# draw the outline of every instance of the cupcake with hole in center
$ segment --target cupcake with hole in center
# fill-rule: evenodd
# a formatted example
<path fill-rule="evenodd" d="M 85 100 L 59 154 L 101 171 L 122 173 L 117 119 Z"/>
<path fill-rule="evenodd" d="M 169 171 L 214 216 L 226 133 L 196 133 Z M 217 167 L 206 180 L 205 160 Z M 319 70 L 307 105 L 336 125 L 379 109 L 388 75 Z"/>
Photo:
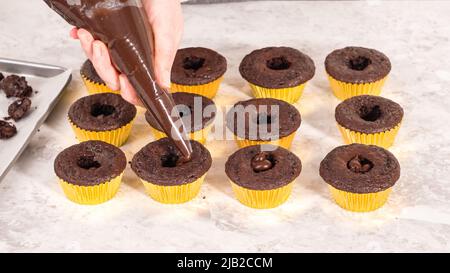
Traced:
<path fill-rule="evenodd" d="M 209 133 L 211 131 L 217 110 L 215 104 L 211 99 L 195 94 L 180 92 L 172 95 L 179 111 L 179 114 L 185 126 L 187 134 L 188 132 L 191 139 L 200 142 L 201 144 L 205 144 Z M 157 122 L 151 112 L 147 111 L 145 117 L 151 128 L 156 140 L 167 137 L 163 130 Z"/>
<path fill-rule="evenodd" d="M 388 199 L 393 187 L 400 177 L 400 167 L 399 163 L 393 154 L 381 147 L 358 144 L 350 144 L 352 145 L 343 146 L 336 148 L 327 155 L 320 165 L 320 176 L 329 184 L 332 195 L 338 205 L 347 210 L 358 212 L 366 212 L 375 210 L 383 206 Z"/>
<path fill-rule="evenodd" d="M 188 202 L 197 196 L 204 181 L 206 175 L 212 164 L 212 159 L 208 150 L 201 144 L 195 141 L 191 141 L 193 151 L 191 160 L 187 161 L 182 160 L 182 156 L 170 138 L 164 138 L 149 144 L 140 150 L 134 157 L 131 164 L 133 170 L 143 183 L 149 196 L 160 203 L 171 204 L 176 204 Z"/>
<path fill-rule="evenodd" d="M 402 107 L 398 104 L 388 99 L 376 96 L 364 95 L 350 98 L 344 101 L 338 105 L 335 111 L 335 117 L 340 131 L 344 139 L 347 144 L 356 143 L 381 146 L 381 147 L 388 148 L 393 145 L 396 136 L 400 128 L 404 113 Z"/>
<path fill-rule="evenodd" d="M 380 95 L 383 86 L 391 69 L 391 63 L 388 57 L 384 54 L 374 49 L 359 47 L 347 47 L 345 48 L 336 50 L 329 54 L 325 61 L 325 67 L 327 72 L 331 87 L 335 95 L 338 99 L 343 100 L 355 96 L 367 94 L 368 95 Z"/>
<path fill-rule="evenodd" d="M 300 175 L 302 167 L 300 159 L 296 155 L 281 147 L 269 145 L 254 145 L 239 150 L 229 157 L 225 167 L 226 173 L 230 180 L 234 192 L 238 200 L 243 204 L 249 207 L 260 209 L 274 208 L 284 203 L 290 196 L 295 179 Z"/>
<path fill-rule="evenodd" d="M 120 94 L 120 90 L 114 90 L 110 89 L 97 73 L 94 67 L 92 62 L 90 60 L 86 60 L 83 64 L 80 70 L 80 73 L 84 83 L 87 89 L 89 94 L 107 93 L 111 93 Z"/>
<path fill-rule="evenodd" d="M 87 141 L 66 149 L 59 154 L 55 160 L 54 165 L 55 172 L 59 179 L 62 188 L 67 198 L 74 202 L 79 204 L 92 205 L 103 203 L 113 198 L 116 194 L 119 188 L 124 171 L 126 167 L 126 158 L 124 153 L 119 149 L 112 145 L 99 141 Z"/>
<path fill-rule="evenodd" d="M 259 99 L 253 99 L 236 103 L 232 109 L 227 113 L 227 127 L 232 132 L 239 147 L 244 147 L 262 144 L 270 144 L 280 146 L 289 149 L 301 124 L 301 116 L 298 110 L 292 105 L 284 101 L 270 98 L 261 98 Z"/>
<path fill-rule="evenodd" d="M 240 72 L 243 78 L 248 81 L 256 98 L 273 98 L 285 101 L 289 103 L 294 103 L 298 101 L 302 95 L 307 82 L 312 79 L 315 73 L 315 66 L 312 59 L 298 50 L 288 47 L 268 47 L 262 49 L 256 50 L 245 56 L 240 65 Z"/>
<path fill-rule="evenodd" d="M 121 146 L 125 143 L 129 136 L 131 131 L 132 125 L 137 113 L 136 107 L 123 99 L 120 95 L 109 93 L 104 93 L 100 94 L 96 94 L 85 97 L 78 100 L 70 107 L 68 115 L 70 123 L 78 140 L 80 141 L 95 140 L 100 140 L 117 146 Z"/>
<path fill-rule="evenodd" d="M 171 79 L 172 83 L 171 90 L 173 92 L 183 92 L 201 95 L 210 99 L 214 98 L 218 91 L 224 75 L 227 69 L 227 62 L 225 58 L 215 51 L 207 48 L 197 47 L 191 47 L 178 50 L 172 68 Z"/>

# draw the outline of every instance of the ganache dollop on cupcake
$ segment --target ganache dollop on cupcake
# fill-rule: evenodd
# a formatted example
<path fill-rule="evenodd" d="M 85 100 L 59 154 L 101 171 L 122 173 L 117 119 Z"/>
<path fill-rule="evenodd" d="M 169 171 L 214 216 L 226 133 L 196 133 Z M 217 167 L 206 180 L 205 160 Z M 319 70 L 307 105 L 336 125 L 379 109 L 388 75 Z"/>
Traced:
<path fill-rule="evenodd" d="M 337 106 L 335 112 L 335 117 L 344 138 L 347 143 L 357 143 L 378 145 L 386 148 L 391 146 L 397 133 L 403 118 L 404 114 L 403 108 L 394 101 L 378 96 L 363 95 L 350 98 L 344 101 Z"/>
<path fill-rule="evenodd" d="M 391 189 L 400 177 L 400 167 L 399 163 L 393 154 L 383 148 L 371 145 L 355 144 L 338 147 L 331 151 L 320 164 L 320 175 L 331 187 L 332 193 L 336 201 L 340 206 L 353 211 L 368 211 L 376 209 L 382 206 L 386 201 L 389 195 Z"/>
<path fill-rule="evenodd" d="M 61 152 L 56 158 L 54 164 L 54 170 L 67 197 L 74 202 L 82 204 L 96 204 L 104 202 L 110 199 L 116 194 L 120 184 L 122 175 L 126 167 L 127 162 L 125 155 L 121 150 L 114 146 L 100 141 L 86 141 L 68 148 Z"/>
<path fill-rule="evenodd" d="M 212 100 L 200 95 L 189 93 L 180 92 L 172 94 L 178 110 L 186 129 L 186 132 L 191 134 L 191 139 L 201 142 L 203 144 L 206 140 L 208 132 L 201 132 L 212 124 L 216 116 L 217 108 Z M 145 115 L 147 121 L 154 130 L 154 133 L 157 139 L 167 137 L 163 130 L 157 122 L 151 112 L 147 111 Z"/>
<path fill-rule="evenodd" d="M 69 110 L 69 119 L 74 128 L 77 138 L 82 141 L 87 140 L 103 140 L 114 145 L 119 146 L 125 142 L 129 135 L 132 123 L 137 113 L 136 107 L 123 99 L 120 95 L 109 93 L 96 94 L 81 98 L 72 105 Z"/>
<path fill-rule="evenodd" d="M 270 98 L 262 98 L 258 99 L 253 99 L 236 103 L 227 115 L 227 126 L 234 134 L 237 138 L 238 146 L 243 147 L 258 144 L 276 144 L 285 148 L 289 148 L 295 135 L 301 124 L 301 116 L 298 110 L 292 105 L 284 101 Z"/>
<path fill-rule="evenodd" d="M 391 63 L 388 57 L 379 51 L 372 49 L 361 47 L 346 47 L 346 48 L 335 50 L 326 57 L 325 64 L 326 71 L 329 76 L 331 87 L 336 97 L 342 100 L 355 96 L 366 94 L 373 95 L 379 95 L 387 77 L 391 70 Z"/>
<path fill-rule="evenodd" d="M 248 206 L 255 208 L 271 208 L 279 205 L 286 201 L 290 194 L 294 180 L 300 175 L 302 167 L 300 159 L 296 155 L 281 147 L 266 145 L 255 145 L 243 148 L 231 155 L 226 163 L 225 170 L 227 175 L 231 181 L 233 189 L 239 201 Z"/>
<path fill-rule="evenodd" d="M 172 82 L 172 91 L 177 92 L 185 92 L 199 94 L 212 99 L 216 94 L 219 88 L 220 83 L 227 69 L 227 62 L 224 56 L 213 50 L 201 47 L 191 47 L 178 50 L 172 68 L 171 78 Z"/>
<path fill-rule="evenodd" d="M 249 82 L 254 94 L 258 98 L 274 98 L 284 100 L 290 103 L 296 102 L 301 96 L 306 82 L 312 79 L 315 73 L 315 65 L 311 58 L 298 50 L 290 47 L 268 47 L 262 49 L 256 50 L 245 56 L 240 65 L 240 72 L 243 78 Z"/>
<path fill-rule="evenodd" d="M 149 195 L 154 199 L 163 203 L 181 203 L 186 202 L 194 198 L 198 193 L 202 184 L 206 174 L 211 167 L 212 163 L 211 153 L 201 144 L 195 141 L 191 141 L 193 151 L 191 160 L 187 161 L 183 161 L 182 156 L 170 138 L 164 138 L 149 144 L 140 150 L 134 157 L 131 164 L 132 169 L 144 184 Z"/>

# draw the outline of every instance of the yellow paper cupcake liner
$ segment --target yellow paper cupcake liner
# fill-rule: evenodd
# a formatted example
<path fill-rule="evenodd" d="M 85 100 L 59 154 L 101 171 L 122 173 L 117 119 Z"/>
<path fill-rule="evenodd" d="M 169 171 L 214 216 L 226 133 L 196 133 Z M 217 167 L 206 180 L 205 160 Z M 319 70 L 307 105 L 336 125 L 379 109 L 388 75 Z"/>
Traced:
<path fill-rule="evenodd" d="M 273 89 L 261 87 L 253 84 L 249 83 L 252 90 L 255 98 L 272 98 L 285 101 L 292 104 L 298 102 L 301 97 L 303 93 L 306 83 L 294 87 L 288 88 Z"/>
<path fill-rule="evenodd" d="M 95 205 L 103 203 L 110 200 L 115 196 L 119 189 L 123 174 L 122 174 L 117 177 L 111 180 L 95 186 L 80 186 L 71 184 L 61 179 L 59 181 L 64 193 L 68 199 L 78 204 L 87 205 Z"/>
<path fill-rule="evenodd" d="M 287 136 L 276 140 L 268 141 L 250 140 L 241 138 L 235 135 L 235 139 L 237 144 L 239 148 L 244 148 L 249 146 L 260 145 L 271 145 L 280 146 L 286 149 L 290 149 L 290 147 L 291 147 L 296 134 L 296 132 L 293 133 Z"/>
<path fill-rule="evenodd" d="M 127 140 L 129 138 L 134 120 L 122 127 L 114 130 L 106 131 L 97 131 L 99 132 L 85 130 L 78 127 L 69 119 L 71 125 L 77 139 L 81 142 L 92 140 L 97 140 L 105 142 L 113 145 L 119 147 L 123 145 Z"/>
<path fill-rule="evenodd" d="M 339 81 L 328 75 L 329 81 L 334 94 L 338 99 L 343 100 L 353 97 L 361 95 L 370 95 L 379 96 L 386 81 L 387 77 L 375 82 L 369 83 L 360 84 L 348 83 Z"/>
<path fill-rule="evenodd" d="M 341 133 L 346 144 L 350 144 L 355 143 L 370 145 L 376 145 L 387 149 L 392 146 L 395 140 L 396 135 L 397 135 L 400 128 L 401 124 L 398 125 L 391 130 L 379 133 L 371 134 L 367 134 L 350 130 L 338 124 L 338 127 Z"/>
<path fill-rule="evenodd" d="M 209 83 L 201 85 L 183 85 L 172 83 L 171 86 L 171 90 L 173 93 L 180 92 L 191 93 L 201 95 L 210 99 L 212 99 L 216 96 L 222 82 L 223 81 L 223 77 Z"/>
<path fill-rule="evenodd" d="M 201 130 L 193 132 L 189 134 L 189 138 L 192 140 L 194 140 L 202 144 L 205 144 L 207 140 L 208 135 L 212 128 L 212 124 L 209 125 Z M 158 130 L 151 126 L 150 127 L 152 132 L 156 140 L 163 139 L 161 138 L 165 138 L 168 136 L 163 132 Z"/>
<path fill-rule="evenodd" d="M 111 89 L 105 84 L 97 83 L 92 81 L 88 79 L 84 76 L 82 76 L 83 81 L 87 89 L 87 90 L 90 95 L 94 94 L 105 93 L 109 93 L 120 94 L 120 89 L 119 91 L 115 91 Z"/>
<path fill-rule="evenodd" d="M 287 185 L 277 189 L 269 190 L 252 190 L 244 188 L 230 181 L 235 195 L 239 202 L 246 206 L 257 209 L 268 209 L 277 207 L 286 202 L 291 194 L 293 186 L 293 182 Z"/>
<path fill-rule="evenodd" d="M 330 190 L 333 197 L 336 203 L 341 207 L 347 210 L 355 212 L 367 212 L 375 210 L 383 206 L 386 202 L 392 190 L 392 188 L 379 192 L 375 193 L 371 193 L 363 194 L 353 193 L 342 191 L 330 186 Z"/>
<path fill-rule="evenodd" d="M 143 183 L 147 193 L 151 198 L 158 202 L 165 204 L 179 204 L 188 202 L 195 198 L 198 194 L 206 176 L 206 174 L 194 182 L 188 184 L 177 186 L 160 186 L 144 180 L 141 180 Z"/>

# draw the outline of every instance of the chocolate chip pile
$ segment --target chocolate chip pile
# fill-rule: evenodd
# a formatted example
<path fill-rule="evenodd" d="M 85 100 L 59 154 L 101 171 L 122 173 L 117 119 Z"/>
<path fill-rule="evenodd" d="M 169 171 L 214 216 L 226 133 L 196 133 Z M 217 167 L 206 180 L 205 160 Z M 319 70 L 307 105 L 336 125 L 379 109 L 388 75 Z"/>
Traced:
<path fill-rule="evenodd" d="M 0 139 L 7 139 L 11 138 L 17 134 L 17 130 L 15 125 L 7 121 L 8 120 L 12 119 L 16 122 L 22 119 L 28 113 L 31 108 L 32 101 L 28 98 L 33 94 L 33 88 L 29 86 L 27 81 L 25 77 L 20 76 L 16 75 L 10 75 L 6 77 L 0 72 L 0 91 L 4 92 L 7 98 L 17 98 L 8 108 L 8 115 L 10 116 L 4 118 L 4 120 L 0 120 Z"/>

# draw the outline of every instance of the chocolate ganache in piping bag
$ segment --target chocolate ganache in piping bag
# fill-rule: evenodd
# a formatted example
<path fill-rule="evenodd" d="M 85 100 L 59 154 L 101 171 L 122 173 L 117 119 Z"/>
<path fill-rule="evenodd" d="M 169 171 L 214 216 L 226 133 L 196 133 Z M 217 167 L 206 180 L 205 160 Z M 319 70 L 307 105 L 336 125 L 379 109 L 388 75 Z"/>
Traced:
<path fill-rule="evenodd" d="M 171 138 L 186 160 L 190 159 L 192 152 L 192 147 L 186 135 L 186 131 L 177 111 L 173 111 L 176 106 L 168 90 L 163 89 L 156 83 L 154 69 L 154 39 L 152 30 L 141 0 L 44 0 L 49 6 L 59 14 L 70 24 L 78 28 L 83 28 L 90 32 L 94 37 L 107 45 L 114 65 L 122 73 L 126 75 L 138 94 L 143 104 L 154 116 L 163 130 Z"/>

